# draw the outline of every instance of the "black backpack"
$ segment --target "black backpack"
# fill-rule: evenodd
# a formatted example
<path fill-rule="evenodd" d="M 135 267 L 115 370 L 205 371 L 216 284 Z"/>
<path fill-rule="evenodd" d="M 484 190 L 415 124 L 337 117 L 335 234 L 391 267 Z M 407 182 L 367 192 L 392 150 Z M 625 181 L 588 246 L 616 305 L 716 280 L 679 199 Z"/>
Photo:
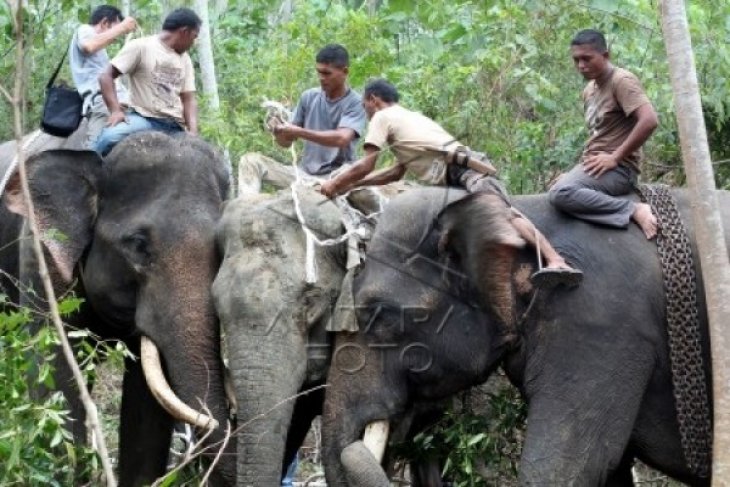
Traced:
<path fill-rule="evenodd" d="M 59 72 L 66 57 L 65 52 L 53 75 L 46 86 L 46 96 L 43 108 L 41 123 L 41 127 L 43 131 L 51 135 L 59 137 L 67 137 L 77 130 L 82 119 L 83 99 L 77 91 L 65 85 L 54 86 L 53 84 Z"/>

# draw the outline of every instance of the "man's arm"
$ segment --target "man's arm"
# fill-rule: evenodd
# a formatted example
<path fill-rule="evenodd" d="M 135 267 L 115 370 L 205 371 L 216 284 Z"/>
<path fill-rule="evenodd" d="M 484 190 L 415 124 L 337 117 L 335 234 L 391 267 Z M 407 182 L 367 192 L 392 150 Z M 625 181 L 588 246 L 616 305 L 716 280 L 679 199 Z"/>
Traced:
<path fill-rule="evenodd" d="M 195 92 L 182 92 L 180 95 L 183 107 L 183 116 L 188 132 L 193 135 L 198 135 L 198 123 L 197 116 L 198 112 L 197 103 Z"/>
<path fill-rule="evenodd" d="M 353 129 L 344 127 L 331 130 L 320 131 L 303 128 L 293 124 L 288 123 L 276 127 L 274 132 L 278 143 L 287 148 L 294 140 L 300 138 L 323 146 L 345 148 L 356 138 L 357 134 Z M 280 140 L 285 143 L 279 142 Z"/>
<path fill-rule="evenodd" d="M 90 55 L 106 47 L 119 37 L 135 30 L 137 26 L 136 20 L 128 15 L 124 20 L 106 31 L 89 38 L 80 42 L 79 46 L 85 55 Z"/>
<path fill-rule="evenodd" d="M 356 162 L 352 164 L 349 168 L 332 179 L 324 182 L 321 187 L 320 192 L 326 196 L 333 197 L 350 189 L 374 170 L 378 157 L 380 153 L 380 149 L 368 144 L 365 148 L 366 155 Z"/>
<path fill-rule="evenodd" d="M 651 104 L 644 104 L 636 109 L 633 115 L 636 119 L 636 124 L 625 140 L 621 145 L 614 153 L 615 158 L 620 161 L 641 147 L 648 139 L 652 134 L 658 125 L 658 118 Z"/>
<path fill-rule="evenodd" d="M 624 142 L 612 153 L 600 153 L 589 156 L 583 162 L 586 173 L 594 177 L 598 178 L 607 171 L 617 167 L 620 162 L 626 157 L 638 149 L 647 141 L 658 125 L 658 118 L 651 104 L 645 103 L 639 107 L 632 113 L 632 117 L 636 117 L 636 123 Z"/>
<path fill-rule="evenodd" d="M 394 166 L 378 171 L 359 181 L 353 185 L 353 188 L 367 186 L 376 186 L 388 184 L 402 179 L 406 171 L 406 166 L 399 164 L 394 165 Z"/>
<path fill-rule="evenodd" d="M 110 63 L 98 79 L 102 97 L 110 113 L 107 126 L 114 126 L 121 122 L 126 120 L 125 114 L 120 105 L 117 97 L 114 80 L 121 75 L 120 71 Z"/>

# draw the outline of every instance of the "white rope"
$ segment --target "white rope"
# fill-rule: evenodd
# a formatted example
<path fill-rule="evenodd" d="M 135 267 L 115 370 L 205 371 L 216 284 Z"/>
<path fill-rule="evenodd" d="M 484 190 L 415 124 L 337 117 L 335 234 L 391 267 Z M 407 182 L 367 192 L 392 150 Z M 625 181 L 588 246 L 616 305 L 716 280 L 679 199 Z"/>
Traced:
<path fill-rule="evenodd" d="M 9 166 L 0 183 L 0 197 L 4 192 L 5 188 L 9 180 L 14 173 L 17 167 L 18 163 L 17 151 Z M 31 145 L 40 135 L 42 133 L 39 129 L 29 136 L 22 146 L 22 151 L 25 152 Z"/>
<path fill-rule="evenodd" d="M 318 270 L 316 260 L 316 246 L 325 247 L 338 245 L 348 241 L 348 269 L 359 263 L 359 256 L 355 257 L 351 254 L 358 251 L 358 242 L 367 237 L 366 232 L 355 223 L 359 220 L 373 218 L 382 212 L 387 199 L 377 188 L 370 188 L 378 198 L 379 210 L 366 216 L 347 202 L 347 194 L 336 196 L 333 201 L 342 214 L 342 220 L 345 227 L 345 233 L 336 238 L 319 239 L 307 224 L 301 206 L 297 188 L 313 188 L 322 183 L 324 179 L 308 176 L 303 176 L 297 166 L 297 156 L 293 143 L 290 148 L 292 156 L 292 164 L 295 175 L 295 180 L 290 187 L 296 216 L 305 234 L 306 240 L 305 279 L 307 283 L 316 283 L 318 279 Z M 265 99 L 262 105 L 267 111 L 264 123 L 266 130 L 273 132 L 276 125 L 291 122 L 291 112 L 280 103 Z"/>

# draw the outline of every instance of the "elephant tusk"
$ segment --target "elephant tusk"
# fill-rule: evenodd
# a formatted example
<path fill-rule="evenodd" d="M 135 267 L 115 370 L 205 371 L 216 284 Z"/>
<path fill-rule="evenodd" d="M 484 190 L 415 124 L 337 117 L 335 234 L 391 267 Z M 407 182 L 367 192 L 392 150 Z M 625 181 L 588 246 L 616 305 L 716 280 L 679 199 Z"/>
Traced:
<path fill-rule="evenodd" d="M 363 442 L 366 448 L 370 451 L 377 461 L 379 463 L 381 463 L 384 455 L 385 448 L 387 444 L 389 431 L 389 424 L 387 420 L 380 420 L 369 423 L 366 427 L 363 438 Z"/>
<path fill-rule="evenodd" d="M 237 413 L 238 407 L 233 380 L 229 368 L 225 366 L 224 373 L 224 389 L 226 396 L 228 400 L 229 410 L 230 414 L 235 416 Z"/>
<path fill-rule="evenodd" d="M 153 341 L 145 336 L 141 336 L 141 362 L 146 381 L 153 395 L 164 409 L 174 418 L 202 429 L 218 429 L 218 421 L 186 405 L 172 390 L 163 373 L 158 350 Z"/>

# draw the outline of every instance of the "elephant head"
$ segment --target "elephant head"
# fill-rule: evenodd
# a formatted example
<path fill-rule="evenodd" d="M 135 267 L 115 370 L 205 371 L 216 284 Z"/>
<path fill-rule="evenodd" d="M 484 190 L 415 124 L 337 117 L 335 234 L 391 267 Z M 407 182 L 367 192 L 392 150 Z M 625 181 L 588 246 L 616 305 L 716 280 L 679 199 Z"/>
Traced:
<path fill-rule="evenodd" d="M 404 414 L 414 403 L 435 401 L 486 379 L 496 367 L 514 338 L 516 296 L 511 277 L 517 253 L 525 245 L 509 222 L 509 215 L 504 205 L 491 200 L 492 196 L 430 188 L 409 192 L 392 201 L 380 219 L 363 268 L 354 280 L 353 289 L 361 333 L 337 338 L 329 374 L 323 420 L 327 485 L 388 485 L 378 466 L 378 453 L 367 450 L 359 440 L 365 432 L 376 431 L 381 420 L 387 421 Z M 364 445 L 382 444 L 382 440 L 364 439 Z M 479 343 L 479 354 L 466 345 Z"/>
<path fill-rule="evenodd" d="M 134 353 L 143 352 L 142 365 L 155 364 L 155 345 L 160 357 L 148 389 L 138 360 L 126 360 L 120 431 L 120 480 L 122 485 L 142 485 L 164 473 L 173 419 L 196 423 L 202 436 L 210 426 L 215 426 L 206 443 L 211 447 L 223 441 L 228 414 L 224 392 L 219 330 L 210 289 L 219 262 L 213 234 L 228 187 L 228 176 L 222 158 L 202 140 L 188 136 L 174 138 L 161 133 L 147 132 L 134 135 L 119 144 L 103 162 L 95 153 L 86 151 L 52 150 L 30 157 L 27 167 L 35 211 L 55 287 L 58 291 L 73 285 L 86 302 L 76 321 L 103 337 L 123 339 Z M 27 216 L 29 211 L 20 195 L 18 180 L 11 180 L 4 198 L 11 211 Z M 21 279 L 41 290 L 27 250 L 21 249 Z M 235 468 L 232 455 L 224 455 L 215 474 L 222 483 L 233 483 Z M 83 414 L 78 410 L 75 423 L 83 425 Z M 157 386 L 166 375 L 169 386 Z M 212 447 L 209 453 L 214 456 L 218 448 Z M 152 397 L 162 400 L 162 408 Z"/>
<path fill-rule="evenodd" d="M 230 369 L 237 395 L 237 416 L 240 432 L 238 438 L 238 486 L 271 486 L 280 484 L 284 464 L 288 462 L 308 431 L 311 420 L 321 409 L 322 391 L 298 397 L 300 391 L 324 383 L 329 357 L 329 344 L 324 325 L 328 319 L 339 293 L 345 266 L 344 244 L 316 248 L 317 282 L 306 283 L 306 237 L 297 217 L 291 195 L 283 192 L 275 196 L 259 195 L 242 197 L 227 203 L 218 232 L 218 239 L 224 258 L 213 286 L 216 307 L 225 331 Z M 334 205 L 313 190 L 298 191 L 299 204 L 308 225 L 320 240 L 339 236 L 343 231 L 339 213 Z"/>

